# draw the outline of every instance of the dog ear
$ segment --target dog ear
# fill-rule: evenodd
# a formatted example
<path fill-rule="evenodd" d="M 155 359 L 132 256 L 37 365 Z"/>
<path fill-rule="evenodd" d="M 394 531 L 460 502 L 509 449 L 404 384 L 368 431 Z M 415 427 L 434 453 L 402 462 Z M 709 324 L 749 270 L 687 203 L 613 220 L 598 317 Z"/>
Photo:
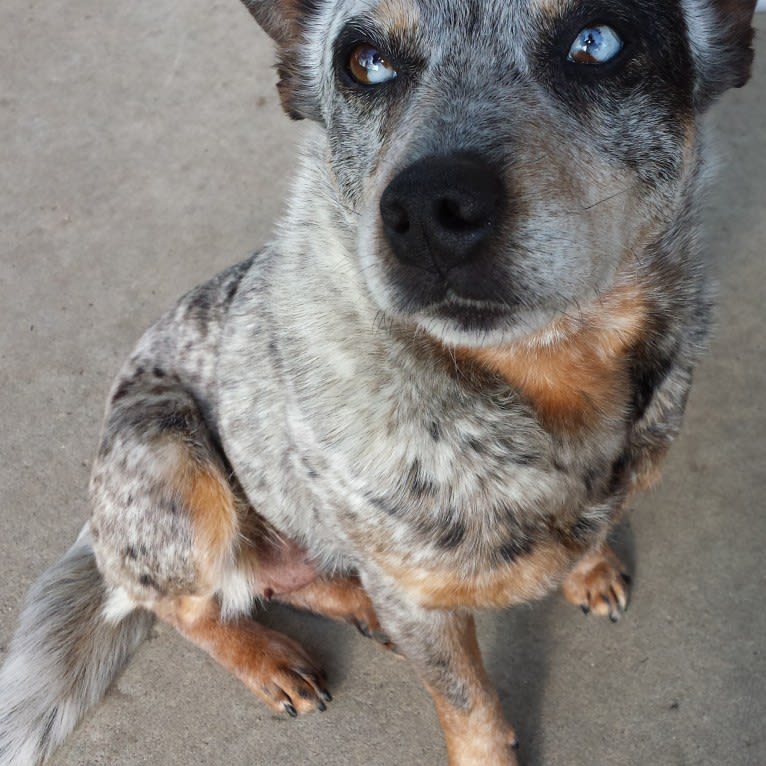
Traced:
<path fill-rule="evenodd" d="M 317 12 L 320 0 L 243 0 L 244 4 L 261 27 L 277 44 L 279 51 L 277 67 L 279 81 L 277 85 L 283 108 L 290 117 L 297 120 L 305 118 L 322 121 L 322 117 L 304 70 L 301 66 L 306 27 L 311 16 Z"/>
<path fill-rule="evenodd" d="M 757 0 L 683 0 L 688 12 L 689 41 L 698 71 L 698 82 L 697 97 L 699 105 L 703 108 L 729 88 L 745 86 L 750 77 L 754 53 L 752 45 L 754 36 L 752 23 Z"/>

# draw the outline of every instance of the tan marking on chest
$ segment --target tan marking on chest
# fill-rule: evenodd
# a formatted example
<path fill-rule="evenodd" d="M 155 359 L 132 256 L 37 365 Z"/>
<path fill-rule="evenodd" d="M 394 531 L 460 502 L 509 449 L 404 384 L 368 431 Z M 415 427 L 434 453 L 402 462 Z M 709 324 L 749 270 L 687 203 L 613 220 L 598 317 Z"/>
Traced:
<path fill-rule="evenodd" d="M 526 340 L 508 346 L 457 350 L 457 360 L 475 363 L 499 375 L 528 400 L 545 426 L 554 430 L 579 430 L 596 424 L 602 416 L 617 415 L 626 405 L 630 394 L 629 387 L 628 352 L 643 334 L 647 317 L 646 303 L 640 286 L 619 287 L 588 307 L 578 316 L 564 317 Z"/>
<path fill-rule="evenodd" d="M 514 562 L 478 574 L 470 575 L 458 568 L 421 567 L 409 565 L 403 557 L 389 554 L 378 559 L 378 563 L 388 575 L 394 578 L 399 586 L 413 597 L 422 607 L 432 609 L 479 608 L 501 608 L 541 598 L 558 584 L 572 565 L 575 555 L 563 547 L 554 544 L 538 545 L 535 550 Z"/>

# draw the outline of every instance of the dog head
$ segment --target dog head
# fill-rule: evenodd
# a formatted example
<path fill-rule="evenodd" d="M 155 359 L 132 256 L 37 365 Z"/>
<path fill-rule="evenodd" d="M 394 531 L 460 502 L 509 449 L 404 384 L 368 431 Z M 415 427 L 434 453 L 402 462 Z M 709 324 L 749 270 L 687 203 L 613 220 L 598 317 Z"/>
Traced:
<path fill-rule="evenodd" d="M 321 122 L 326 131 L 333 187 L 342 208 L 352 211 L 359 268 L 376 303 L 389 317 L 418 326 L 445 343 L 473 346 L 504 343 L 523 337 L 610 289 L 619 273 L 641 269 L 650 247 L 661 240 L 689 202 L 688 189 L 698 166 L 697 118 L 719 94 L 748 80 L 752 56 L 752 16 L 756 0 L 469 0 L 244 0 L 247 7 L 280 47 L 280 92 L 287 113 Z"/>

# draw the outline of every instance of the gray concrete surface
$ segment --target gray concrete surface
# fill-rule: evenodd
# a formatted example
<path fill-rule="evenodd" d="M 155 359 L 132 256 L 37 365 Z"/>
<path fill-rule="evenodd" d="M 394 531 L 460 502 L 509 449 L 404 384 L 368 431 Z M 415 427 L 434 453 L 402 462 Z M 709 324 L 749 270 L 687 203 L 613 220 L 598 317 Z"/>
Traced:
<path fill-rule="evenodd" d="M 269 45 L 237 1 L 161 0 L 141 3 L 4 0 L 0 12 L 0 601 L 0 653 L 10 637 L 22 596 L 33 579 L 69 545 L 87 514 L 86 485 L 108 383 L 140 332 L 183 291 L 262 244 L 279 212 L 300 128 L 279 114 Z M 715 114 L 722 168 L 710 192 L 709 241 L 721 280 L 720 327 L 712 352 L 699 371 L 684 433 L 671 456 L 662 487 L 639 502 L 621 539 L 635 567 L 635 595 L 627 619 L 617 626 L 587 618 L 555 597 L 528 608 L 481 617 L 480 629 L 488 664 L 523 741 L 523 764 L 572 766 L 763 766 L 766 762 L 766 611 L 764 607 L 766 376 L 763 329 L 766 262 L 766 39 L 761 39 L 754 83 L 728 96 Z M 393 766 L 442 764 L 445 754 L 431 704 L 407 667 L 343 626 L 280 611 L 268 618 L 303 640 L 327 666 L 336 700 L 327 713 L 295 721 L 274 717 L 213 663 L 164 627 L 145 645 L 105 700 L 53 760 L 59 766 L 163 764 Z"/>

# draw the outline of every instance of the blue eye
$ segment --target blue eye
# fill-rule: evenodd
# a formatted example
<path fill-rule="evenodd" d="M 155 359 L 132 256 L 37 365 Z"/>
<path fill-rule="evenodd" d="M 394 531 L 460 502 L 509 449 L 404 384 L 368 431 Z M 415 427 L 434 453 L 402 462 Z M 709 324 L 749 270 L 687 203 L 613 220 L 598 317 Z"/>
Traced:
<path fill-rule="evenodd" d="M 568 60 L 573 63 L 589 65 L 604 64 L 614 59 L 621 51 L 623 47 L 623 41 L 613 29 L 606 25 L 596 25 L 582 29 L 569 50 Z"/>
<path fill-rule="evenodd" d="M 369 45 L 359 45 L 351 54 L 348 64 L 348 70 L 354 80 L 363 85 L 373 86 L 388 82 L 397 77 L 397 71 L 389 61 L 375 48 Z"/>

